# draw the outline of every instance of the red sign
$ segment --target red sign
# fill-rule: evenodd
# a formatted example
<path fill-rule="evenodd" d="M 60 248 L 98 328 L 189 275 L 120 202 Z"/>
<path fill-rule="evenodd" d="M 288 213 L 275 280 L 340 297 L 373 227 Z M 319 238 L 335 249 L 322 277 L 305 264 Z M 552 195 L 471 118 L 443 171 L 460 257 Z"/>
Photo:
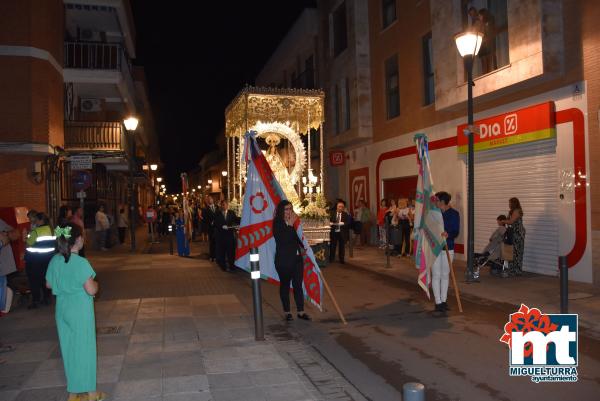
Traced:
<path fill-rule="evenodd" d="M 554 112 L 554 102 L 549 102 L 532 106 L 496 116 L 480 120 L 474 122 L 474 151 L 483 150 L 546 139 L 556 136 Z M 457 127 L 457 145 L 459 153 L 466 153 L 468 149 L 468 136 L 464 134 L 468 124 L 464 124 Z"/>
<path fill-rule="evenodd" d="M 149 208 L 146 212 L 146 218 L 147 222 L 155 222 L 157 219 L 157 212 L 153 208 Z"/>
<path fill-rule="evenodd" d="M 349 210 L 353 212 L 357 205 L 360 200 L 364 201 L 367 208 L 369 208 L 369 171 L 368 167 L 349 171 L 349 175 L 350 201 L 350 208 Z"/>
<path fill-rule="evenodd" d="M 344 165 L 345 161 L 345 152 L 343 151 L 330 151 L 330 162 L 331 166 L 340 166 Z"/>

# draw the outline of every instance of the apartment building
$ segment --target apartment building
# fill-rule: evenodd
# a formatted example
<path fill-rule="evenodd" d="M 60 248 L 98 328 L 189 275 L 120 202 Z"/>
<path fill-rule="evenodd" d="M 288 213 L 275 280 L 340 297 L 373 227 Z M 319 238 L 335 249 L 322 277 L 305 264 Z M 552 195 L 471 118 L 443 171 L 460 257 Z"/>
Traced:
<path fill-rule="evenodd" d="M 340 181 L 345 180 L 349 189 L 358 176 L 368 183 L 372 204 L 383 198 L 414 197 L 417 172 L 413 139 L 414 133 L 425 132 L 430 140 L 430 155 L 435 188 L 451 192 L 453 205 L 462 215 L 462 227 L 455 251 L 461 259 L 466 237 L 467 199 L 465 137 L 467 86 L 463 61 L 456 50 L 454 35 L 469 28 L 474 21 L 468 13 L 468 8 L 485 9 L 493 18 L 496 27 L 489 39 L 487 58 L 477 57 L 474 83 L 475 124 L 480 130 L 475 139 L 475 250 L 482 249 L 494 228 L 496 215 L 508 212 L 508 198 L 519 197 L 524 210 L 525 240 L 524 270 L 557 276 L 558 255 L 567 255 L 571 280 L 600 284 L 600 257 L 594 246 L 599 241 L 600 211 L 596 206 L 598 195 L 591 183 L 598 166 L 593 156 L 598 152 L 598 92 L 600 84 L 598 65 L 600 35 L 594 25 L 600 15 L 600 8 L 594 2 L 550 0 L 418 0 L 368 0 L 373 144 L 353 146 Z"/>
<path fill-rule="evenodd" d="M 0 206 L 24 206 L 47 212 L 53 217 L 61 204 L 78 205 L 80 188 L 85 187 L 86 216 L 92 216 L 98 204 L 103 202 L 112 213 L 121 205 L 128 202 L 128 164 L 132 155 L 123 121 L 124 117 L 134 113 L 141 121 L 134 135 L 138 147 L 135 157 L 136 173 L 136 192 L 142 205 L 152 202 L 154 190 L 150 175 L 142 170 L 141 165 L 159 161 L 143 68 L 131 65 L 135 55 L 135 32 L 130 6 L 127 0 L 93 1 L 50 0 L 42 1 L 25 0 L 0 4 L 0 107 L 0 185 Z M 76 171 L 71 164 L 72 156 L 87 155 L 92 165 Z"/>

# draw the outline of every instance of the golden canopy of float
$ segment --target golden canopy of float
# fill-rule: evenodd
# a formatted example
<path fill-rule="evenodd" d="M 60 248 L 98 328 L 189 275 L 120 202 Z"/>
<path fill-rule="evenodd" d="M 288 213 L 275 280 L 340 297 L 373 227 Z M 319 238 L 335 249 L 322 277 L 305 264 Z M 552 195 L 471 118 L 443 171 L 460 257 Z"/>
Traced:
<path fill-rule="evenodd" d="M 248 131 L 256 131 L 259 138 L 263 138 L 269 149 L 263 149 L 269 163 L 289 200 L 297 206 L 304 200 L 314 201 L 317 194 L 323 194 L 323 150 L 322 125 L 324 121 L 324 92 L 320 90 L 253 87 L 247 86 L 240 91 L 226 109 L 225 116 L 226 121 L 225 134 L 227 141 L 228 180 L 227 189 L 229 200 L 240 201 L 243 195 L 245 175 L 245 162 L 240 156 L 242 151 L 244 134 Z M 318 137 L 318 149 L 313 149 L 315 137 Z M 314 175 L 314 171 L 319 171 L 319 176 Z"/>

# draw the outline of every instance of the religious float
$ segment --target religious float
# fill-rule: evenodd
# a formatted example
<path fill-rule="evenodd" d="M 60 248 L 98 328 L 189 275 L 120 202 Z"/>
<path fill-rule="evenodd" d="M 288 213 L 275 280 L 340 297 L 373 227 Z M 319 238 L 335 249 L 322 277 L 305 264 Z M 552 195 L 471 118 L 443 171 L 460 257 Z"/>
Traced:
<path fill-rule="evenodd" d="M 325 265 L 328 259 L 329 217 L 326 207 L 323 178 L 324 174 L 323 135 L 324 109 L 324 92 L 317 90 L 245 87 L 226 108 L 226 112 L 227 180 L 226 187 L 230 205 L 240 216 L 245 190 L 246 166 L 243 156 L 244 134 L 248 131 L 257 131 L 257 141 L 283 191 L 302 220 L 305 236 L 313 248 L 317 260 L 320 265 Z"/>

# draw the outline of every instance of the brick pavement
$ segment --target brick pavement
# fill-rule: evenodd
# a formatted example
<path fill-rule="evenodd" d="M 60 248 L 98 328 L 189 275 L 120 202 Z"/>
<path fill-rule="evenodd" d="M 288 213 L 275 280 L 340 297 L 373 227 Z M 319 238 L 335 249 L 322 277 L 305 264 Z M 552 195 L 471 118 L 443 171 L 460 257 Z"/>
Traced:
<path fill-rule="evenodd" d="M 198 258 L 181 258 L 165 254 L 165 243 L 152 249 L 153 254 L 129 255 L 123 246 L 106 253 L 91 253 L 90 259 L 97 272 L 104 292 L 96 303 L 98 354 L 98 389 L 110 393 L 110 400 L 121 401 L 162 400 L 166 401 L 303 400 L 365 400 L 358 391 L 349 383 L 313 348 L 307 345 L 282 322 L 278 313 L 265 305 L 266 342 L 255 342 L 248 281 L 240 274 L 223 273 L 213 264 Z M 30 311 L 23 307 L 18 307 L 1 320 L 0 339 L 16 346 L 16 351 L 1 355 L 8 361 L 0 367 L 0 401 L 66 400 L 66 385 L 51 307 Z"/>

